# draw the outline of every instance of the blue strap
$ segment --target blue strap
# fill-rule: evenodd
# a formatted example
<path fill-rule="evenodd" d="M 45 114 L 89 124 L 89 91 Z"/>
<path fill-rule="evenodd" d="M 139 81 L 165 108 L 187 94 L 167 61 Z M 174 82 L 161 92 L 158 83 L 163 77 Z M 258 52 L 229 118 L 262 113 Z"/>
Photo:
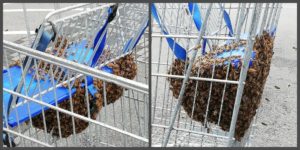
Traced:
<path fill-rule="evenodd" d="M 231 22 L 230 17 L 226 10 L 224 8 L 223 11 L 223 17 L 227 27 L 228 27 L 229 31 L 229 36 L 232 37 L 233 35 L 233 30 Z"/>
<path fill-rule="evenodd" d="M 197 29 L 199 30 L 197 31 L 200 31 L 202 23 L 201 15 L 200 10 L 200 9 L 196 3 L 188 3 L 188 6 L 190 13 L 192 16 Z M 229 14 L 227 12 L 223 7 L 221 7 L 223 10 L 223 17 L 227 27 L 228 27 L 229 31 L 229 36 L 232 37 L 233 35 L 233 30 Z M 202 54 L 205 54 L 205 50 L 207 39 L 203 39 Z"/>
<path fill-rule="evenodd" d="M 171 48 L 174 53 L 175 56 L 179 59 L 183 61 L 187 60 L 186 59 L 186 50 L 174 41 L 172 38 L 166 37 L 166 39 L 170 48 Z M 160 20 L 160 19 L 155 6 L 153 3 L 151 6 L 151 12 L 153 17 L 156 21 L 160 27 L 162 31 L 165 35 L 169 35 L 169 34 L 167 30 Z"/>
<path fill-rule="evenodd" d="M 148 23 L 144 26 L 142 31 L 139 35 L 133 46 L 133 48 L 136 46 L 142 36 L 149 24 L 149 21 L 146 22 Z M 125 53 L 129 51 L 129 47 L 133 39 L 134 38 L 130 38 L 126 43 L 123 49 L 123 53 Z"/>
<path fill-rule="evenodd" d="M 108 17 L 103 26 L 98 32 L 94 40 L 94 43 L 93 48 L 96 48 L 97 43 L 99 42 L 100 38 L 102 35 L 104 31 L 105 31 L 105 32 L 99 46 L 98 45 L 98 49 L 97 49 L 95 54 L 92 60 L 91 67 L 95 67 L 96 64 L 99 58 L 100 57 L 105 46 L 107 33 L 106 29 L 109 22 L 108 19 L 110 17 Z M 111 9 L 113 8 L 109 8 L 108 12 L 108 16 L 110 16 L 112 14 L 112 10 Z M 95 49 L 94 50 L 95 52 Z"/>
<path fill-rule="evenodd" d="M 203 39 L 202 48 L 202 54 L 205 55 L 207 53 L 205 51 L 207 40 L 206 38 Z"/>
<path fill-rule="evenodd" d="M 188 5 L 189 11 L 193 18 L 195 24 L 198 31 L 200 31 L 202 24 L 202 20 L 200 10 L 197 4 L 193 3 L 188 3 Z"/>
<path fill-rule="evenodd" d="M 188 3 L 188 5 L 189 11 L 193 18 L 195 24 L 198 31 L 200 31 L 202 25 L 202 21 L 201 14 L 200 10 L 197 4 L 195 3 Z M 202 53 L 204 56 L 205 52 L 205 51 L 207 39 L 203 39 L 202 48 Z"/>
<path fill-rule="evenodd" d="M 91 67 L 95 67 L 99 58 L 100 57 L 105 46 L 107 34 L 107 30 L 106 29 L 108 25 L 109 22 L 112 21 L 115 16 L 117 10 L 117 6 L 113 6 L 108 9 L 108 17 L 103 26 L 99 31 L 96 36 L 94 40 L 94 48 L 95 48 L 103 33 L 105 30 L 105 32 L 103 36 L 102 40 L 96 51 L 96 52 L 92 61 Z M 101 68 L 101 70 L 109 73 L 113 74 L 113 69 L 107 66 L 105 66 Z"/>

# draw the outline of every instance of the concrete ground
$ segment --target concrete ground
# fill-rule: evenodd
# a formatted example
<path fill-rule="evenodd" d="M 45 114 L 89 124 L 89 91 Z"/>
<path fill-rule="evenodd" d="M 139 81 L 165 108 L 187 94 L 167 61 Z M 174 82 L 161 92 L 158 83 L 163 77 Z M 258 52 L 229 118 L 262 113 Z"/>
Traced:
<path fill-rule="evenodd" d="M 266 83 L 262 99 L 262 107 L 257 119 L 257 128 L 254 134 L 254 137 L 252 141 L 252 146 L 263 147 L 276 146 L 293 147 L 297 146 L 297 4 L 284 4 L 281 14 L 278 26 L 274 49 L 274 54 L 272 60 L 270 73 Z M 275 87 L 276 85 L 279 89 Z"/>

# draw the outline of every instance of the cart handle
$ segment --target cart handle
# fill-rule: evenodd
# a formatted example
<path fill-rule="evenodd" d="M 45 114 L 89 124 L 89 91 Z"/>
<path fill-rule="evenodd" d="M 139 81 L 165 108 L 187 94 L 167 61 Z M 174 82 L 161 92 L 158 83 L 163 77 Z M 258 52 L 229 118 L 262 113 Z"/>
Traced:
<path fill-rule="evenodd" d="M 82 3 L 84 4 L 79 4 L 67 7 L 62 8 L 55 11 L 53 11 L 47 14 L 47 16 L 45 17 L 43 22 L 46 23 L 47 23 L 49 19 L 55 15 L 63 12 L 70 11 L 70 10 L 86 6 L 90 4 L 91 3 Z M 103 6 L 105 7 L 110 6 L 115 4 L 113 3 L 114 4 L 109 4 Z"/>

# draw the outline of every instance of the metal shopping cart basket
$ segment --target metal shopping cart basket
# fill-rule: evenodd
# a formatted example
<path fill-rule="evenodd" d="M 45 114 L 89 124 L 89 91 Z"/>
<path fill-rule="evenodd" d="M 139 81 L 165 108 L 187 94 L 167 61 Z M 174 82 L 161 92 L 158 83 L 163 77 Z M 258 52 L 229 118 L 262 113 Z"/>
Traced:
<path fill-rule="evenodd" d="M 54 11 L 48 14 L 41 25 L 36 31 L 37 34 L 31 48 L 16 44 L 8 41 L 4 41 L 4 58 L 6 63 L 3 72 L 4 91 L 3 98 L 3 142 L 8 146 L 115 146 L 148 146 L 148 90 L 147 81 L 148 77 L 147 62 L 148 43 L 145 34 L 148 24 L 148 10 L 146 4 L 103 4 L 79 4 Z M 18 58 L 12 58 L 6 53 L 15 53 Z M 70 11 L 81 8 L 82 11 L 74 13 Z"/>
<path fill-rule="evenodd" d="M 273 3 L 262 3 L 258 4 L 250 3 L 230 4 L 214 3 L 210 4 L 204 3 L 178 3 L 170 4 L 156 3 L 151 6 L 153 32 L 152 37 L 152 77 L 153 82 L 152 97 L 152 146 L 249 146 L 254 124 L 259 108 L 264 85 L 269 73 L 271 60 L 273 53 L 272 49 L 281 8 L 281 4 Z"/>

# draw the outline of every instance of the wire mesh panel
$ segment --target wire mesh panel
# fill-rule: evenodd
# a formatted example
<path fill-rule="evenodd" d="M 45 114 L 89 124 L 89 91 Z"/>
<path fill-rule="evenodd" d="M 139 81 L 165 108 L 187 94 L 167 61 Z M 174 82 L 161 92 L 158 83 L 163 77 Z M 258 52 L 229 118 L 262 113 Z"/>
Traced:
<path fill-rule="evenodd" d="M 273 43 L 282 4 L 272 3 L 257 4 L 251 3 L 228 3 L 224 4 L 216 3 L 211 4 L 181 3 L 156 3 L 151 6 L 152 14 L 152 87 L 152 146 L 249 146 L 251 134 L 260 104 L 260 100 L 265 82 L 268 77 L 272 55 Z"/>
<path fill-rule="evenodd" d="M 41 25 L 37 30 L 35 39 L 30 48 L 4 40 L 4 60 L 3 80 L 4 84 L 3 105 L 4 143 L 8 146 L 148 146 L 148 68 L 147 64 L 148 58 L 148 40 L 145 32 L 148 25 L 148 10 L 147 4 L 106 4 L 79 4 L 54 11 L 48 14 Z M 83 10 L 76 13 L 70 13 L 70 10 L 79 8 Z"/>

